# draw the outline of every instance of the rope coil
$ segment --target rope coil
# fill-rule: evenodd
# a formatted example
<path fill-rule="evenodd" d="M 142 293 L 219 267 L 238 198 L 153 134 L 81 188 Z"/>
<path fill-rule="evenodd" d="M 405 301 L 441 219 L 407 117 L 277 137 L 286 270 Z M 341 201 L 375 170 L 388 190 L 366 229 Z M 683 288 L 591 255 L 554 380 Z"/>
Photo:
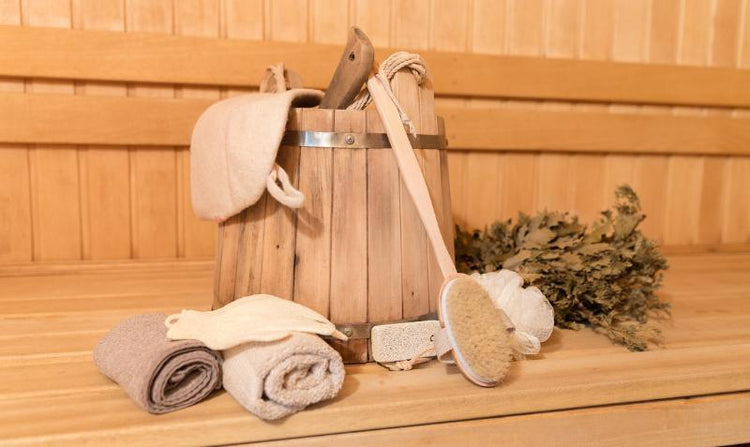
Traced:
<path fill-rule="evenodd" d="M 408 68 L 414 76 L 418 85 L 421 85 L 428 76 L 428 70 L 425 62 L 419 54 L 400 51 L 390 55 L 380 66 L 378 72 L 375 76 L 381 83 L 384 87 L 389 96 L 398 109 L 401 120 L 408 128 L 411 135 L 416 135 L 417 129 L 402 107 L 391 89 L 390 82 L 401 69 Z M 368 90 L 365 87 L 357 96 L 352 103 L 346 109 L 353 110 L 363 110 L 372 102 L 372 98 Z"/>

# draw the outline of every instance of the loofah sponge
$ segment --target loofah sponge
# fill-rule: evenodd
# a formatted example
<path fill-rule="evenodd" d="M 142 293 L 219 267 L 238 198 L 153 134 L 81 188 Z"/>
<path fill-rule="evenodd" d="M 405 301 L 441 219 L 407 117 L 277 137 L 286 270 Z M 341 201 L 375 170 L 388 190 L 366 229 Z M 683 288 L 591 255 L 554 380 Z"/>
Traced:
<path fill-rule="evenodd" d="M 550 336 L 554 327 L 554 310 L 549 302 L 537 287 L 523 287 L 524 281 L 522 277 L 514 271 L 503 269 L 503 270 L 481 274 L 475 272 L 471 275 L 487 290 L 496 307 L 502 309 L 511 320 L 518 331 L 525 332 L 535 337 L 541 342 L 546 341 Z"/>
<path fill-rule="evenodd" d="M 454 360 L 467 378 L 482 386 L 495 386 L 508 374 L 512 353 L 505 314 L 494 306 L 486 290 L 474 279 L 465 275 L 459 275 L 445 284 L 441 293 L 441 304 L 440 308 L 441 318 L 445 326 L 447 338 L 453 349 Z"/>

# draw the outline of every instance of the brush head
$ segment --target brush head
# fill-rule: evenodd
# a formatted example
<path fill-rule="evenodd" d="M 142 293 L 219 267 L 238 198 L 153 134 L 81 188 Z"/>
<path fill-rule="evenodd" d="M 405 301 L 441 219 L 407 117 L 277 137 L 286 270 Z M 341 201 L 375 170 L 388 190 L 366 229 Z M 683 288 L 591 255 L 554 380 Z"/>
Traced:
<path fill-rule="evenodd" d="M 512 352 L 507 320 L 502 311 L 494 306 L 486 290 L 474 279 L 466 275 L 460 274 L 445 280 L 440 295 L 439 317 L 445 328 L 447 338 L 452 348 L 455 362 L 465 376 L 474 383 L 481 386 L 490 387 L 498 385 L 507 374 L 510 366 Z"/>

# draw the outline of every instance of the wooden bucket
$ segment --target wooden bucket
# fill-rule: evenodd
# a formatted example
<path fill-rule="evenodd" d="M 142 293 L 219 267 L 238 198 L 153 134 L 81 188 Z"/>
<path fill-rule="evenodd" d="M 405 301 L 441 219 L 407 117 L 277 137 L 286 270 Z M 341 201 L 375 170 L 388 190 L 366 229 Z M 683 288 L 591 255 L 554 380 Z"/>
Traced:
<path fill-rule="evenodd" d="M 334 132 L 339 147 L 282 146 L 276 160 L 290 176 L 292 183 L 307 196 L 303 208 L 294 211 L 278 203 L 266 193 L 257 203 L 219 225 L 215 283 L 214 309 L 241 297 L 258 293 L 270 294 L 301 303 L 326 316 L 347 333 L 346 324 L 390 321 L 417 316 L 435 310 L 438 293 L 443 280 L 413 203 L 401 180 L 395 159 L 389 148 L 362 147 L 363 142 L 383 140 L 385 131 L 373 106 L 364 111 L 297 109 L 291 110 L 285 142 L 302 136 L 301 132 Z M 410 72 L 400 71 L 392 82 L 394 92 L 420 134 L 420 144 L 415 147 L 441 226 L 443 236 L 452 251 L 454 231 L 451 214 L 446 152 L 444 146 L 436 150 L 434 141 L 445 142 L 442 121 L 435 116 L 433 91 L 429 79 L 419 86 Z M 346 343 L 331 341 L 348 363 L 368 362 L 368 340 L 354 336 Z"/>

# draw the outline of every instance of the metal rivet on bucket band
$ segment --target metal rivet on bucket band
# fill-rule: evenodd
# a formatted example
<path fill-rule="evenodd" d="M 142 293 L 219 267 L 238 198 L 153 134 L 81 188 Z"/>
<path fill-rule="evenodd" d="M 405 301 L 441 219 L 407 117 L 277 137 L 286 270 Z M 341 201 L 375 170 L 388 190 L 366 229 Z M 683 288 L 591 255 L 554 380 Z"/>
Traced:
<path fill-rule="evenodd" d="M 280 145 L 285 146 L 318 147 L 323 148 L 354 148 L 385 149 L 390 148 L 390 144 L 387 135 L 383 133 L 352 133 L 330 132 L 308 131 L 286 131 Z M 444 135 L 429 135 L 419 134 L 415 137 L 409 134 L 409 137 L 414 148 L 425 149 L 444 149 L 447 145 Z"/>

